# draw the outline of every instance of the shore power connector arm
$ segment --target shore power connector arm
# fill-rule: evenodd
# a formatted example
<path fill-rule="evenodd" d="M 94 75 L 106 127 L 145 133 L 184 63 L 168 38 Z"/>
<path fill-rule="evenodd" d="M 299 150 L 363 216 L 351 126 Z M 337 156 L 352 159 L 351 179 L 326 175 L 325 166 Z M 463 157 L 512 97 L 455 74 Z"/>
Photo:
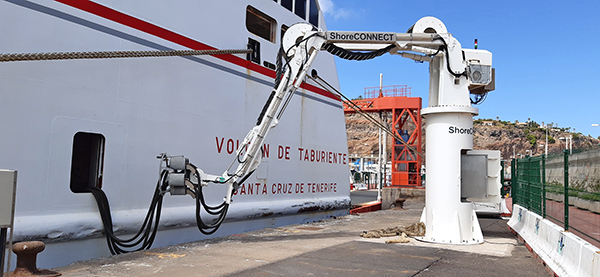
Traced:
<path fill-rule="evenodd" d="M 483 50 L 463 50 L 458 42 L 447 31 L 437 32 L 429 32 L 429 30 L 419 30 L 417 24 L 410 28 L 408 33 L 356 32 L 322 31 L 307 23 L 299 23 L 291 26 L 286 32 L 283 38 L 280 53 L 284 60 L 283 66 L 278 66 L 278 72 L 283 72 L 281 79 L 276 79 L 276 84 L 254 127 L 248 132 L 236 153 L 236 157 L 225 171 L 220 175 L 207 174 L 192 164 L 185 157 L 160 154 L 161 170 L 169 170 L 168 191 L 174 195 L 193 194 L 194 188 L 214 183 L 229 186 L 224 201 L 227 205 L 231 203 L 232 194 L 260 165 L 262 156 L 261 149 L 269 131 L 277 125 L 282 114 L 294 93 L 300 87 L 319 51 L 325 50 L 343 59 L 356 60 L 368 60 L 389 53 L 419 61 L 432 62 L 436 57 L 445 56 L 447 71 L 439 72 L 439 78 L 452 78 L 456 83 L 460 83 L 459 79 L 468 80 L 469 89 L 476 89 L 481 93 L 489 91 L 489 85 L 493 78 L 491 66 L 491 53 Z"/>
<path fill-rule="evenodd" d="M 252 128 L 245 137 L 237 151 L 236 156 L 227 169 L 220 175 L 207 174 L 192 164 L 185 158 L 181 156 L 170 156 L 166 154 L 158 155 L 161 161 L 161 170 L 169 170 L 169 185 L 167 189 L 172 195 L 184 195 L 198 186 L 206 186 L 210 183 L 220 184 L 229 186 L 224 200 L 226 204 L 230 204 L 233 192 L 259 167 L 262 157 L 262 147 L 270 129 L 276 127 L 282 114 L 294 93 L 299 88 L 325 39 L 315 32 L 312 25 L 304 24 L 298 24 L 289 28 L 283 39 L 282 49 L 285 49 L 283 55 L 285 62 L 283 75 L 272 92 L 257 121 L 257 125 Z"/>

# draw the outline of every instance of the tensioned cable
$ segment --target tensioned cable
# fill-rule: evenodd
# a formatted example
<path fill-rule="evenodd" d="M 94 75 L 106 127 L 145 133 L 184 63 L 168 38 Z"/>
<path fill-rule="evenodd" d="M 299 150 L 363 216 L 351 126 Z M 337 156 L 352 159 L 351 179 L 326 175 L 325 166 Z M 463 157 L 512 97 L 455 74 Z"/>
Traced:
<path fill-rule="evenodd" d="M 250 49 L 220 49 L 215 50 L 171 50 L 163 51 L 159 50 L 155 51 L 108 51 L 86 52 L 64 52 L 42 53 L 22 53 L 0 54 L 0 62 L 29 61 L 54 60 L 81 59 L 97 59 L 120 58 L 156 57 L 179 56 L 213 55 L 238 54 L 246 54 L 254 52 Z"/>
<path fill-rule="evenodd" d="M 363 116 L 368 120 L 389 134 L 406 147 L 413 152 L 417 154 L 423 158 L 425 158 L 424 154 L 418 151 L 413 147 L 407 144 L 403 139 L 399 137 L 392 131 L 380 122 L 375 119 L 368 114 L 357 105 L 354 103 L 347 97 L 340 92 L 334 87 L 329 84 L 329 83 L 316 74 L 316 77 L 311 76 L 307 76 L 325 89 L 331 92 L 332 90 L 346 100 L 350 107 Z"/>

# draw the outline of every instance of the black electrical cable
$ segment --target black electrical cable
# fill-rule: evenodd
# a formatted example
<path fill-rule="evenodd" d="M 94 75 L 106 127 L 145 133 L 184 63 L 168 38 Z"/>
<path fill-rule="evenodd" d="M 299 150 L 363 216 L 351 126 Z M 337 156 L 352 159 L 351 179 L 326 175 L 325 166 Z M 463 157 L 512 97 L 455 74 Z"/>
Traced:
<path fill-rule="evenodd" d="M 198 179 L 199 183 L 195 185 L 193 190 L 189 189 L 195 195 L 196 207 L 196 221 L 199 231 L 206 235 L 210 235 L 217 231 L 222 224 L 226 216 L 229 206 L 224 200 L 221 204 L 215 206 L 211 206 L 206 203 L 203 193 L 202 189 L 201 181 L 201 177 L 198 173 L 198 168 L 194 165 L 190 163 L 190 165 L 194 170 L 194 176 Z M 203 208 L 209 215 L 216 215 L 216 218 L 213 217 L 213 223 L 207 223 L 202 219 L 201 212 Z M 224 183 L 228 182 L 230 179 L 223 182 Z"/>
<path fill-rule="evenodd" d="M 438 47 L 437 51 L 434 53 L 430 55 L 429 56 L 433 58 L 434 57 L 441 51 L 445 48 L 443 46 L 439 46 L 441 47 Z"/>
<path fill-rule="evenodd" d="M 117 238 L 112 231 L 112 220 L 110 216 L 110 209 L 108 204 L 108 200 L 105 195 L 101 190 L 97 189 L 93 192 L 98 201 L 96 201 L 102 205 L 101 217 L 102 216 L 108 243 L 112 253 L 115 254 L 130 252 L 133 250 L 124 250 L 120 247 L 132 248 L 140 244 L 143 244 L 134 251 L 150 248 L 155 236 L 157 230 L 162 202 L 162 195 L 160 192 L 153 197 L 152 204 L 139 232 L 131 238 L 125 240 Z M 163 188 L 167 187 L 166 186 L 164 177 L 159 181 L 159 185 L 162 180 Z M 154 219 L 156 222 L 153 223 Z"/>
<path fill-rule="evenodd" d="M 440 36 L 438 36 L 434 39 L 437 40 L 441 40 L 443 44 L 443 50 L 444 50 L 446 54 L 446 58 L 447 68 L 448 72 L 454 76 L 454 77 L 459 78 L 462 76 L 468 77 L 467 71 L 466 69 L 461 73 L 456 73 L 451 69 L 449 60 L 449 56 L 448 47 L 446 41 Z"/>
<path fill-rule="evenodd" d="M 226 204 L 225 201 L 219 205 L 217 206 L 210 206 L 206 204 L 202 193 L 202 189 L 200 185 L 198 185 L 200 188 L 199 193 L 196 193 L 195 189 L 194 191 L 193 189 L 194 194 L 195 192 L 196 198 L 200 200 L 202 205 L 205 209 L 210 211 L 222 209 Z M 194 174 L 199 181 L 201 179 L 199 175 L 198 174 L 198 170 L 196 166 L 190 163 L 190 167 L 191 165 L 193 169 L 194 167 Z"/>
<path fill-rule="evenodd" d="M 487 91 L 486 93 L 480 94 L 475 94 L 475 99 L 474 101 L 471 97 L 470 100 L 471 104 L 474 105 L 480 104 L 484 102 L 486 100 L 487 96 Z"/>
<path fill-rule="evenodd" d="M 208 207 L 205 202 L 201 186 L 196 186 L 195 190 L 196 194 L 196 220 L 199 231 L 206 235 L 210 235 L 217 231 L 223 222 L 226 216 L 230 204 L 226 204 L 225 201 L 219 206 L 223 206 L 216 212 L 207 210 L 206 207 Z M 219 215 L 214 222 L 210 224 L 205 223 L 201 216 L 202 207 L 204 207 L 206 211 L 210 214 Z"/>
<path fill-rule="evenodd" d="M 373 59 L 387 53 L 391 50 L 397 45 L 391 44 L 384 48 L 368 52 L 360 52 L 350 51 L 337 46 L 332 43 L 328 43 L 323 46 L 323 49 L 330 53 L 339 57 L 343 59 L 350 60 L 354 60 L 361 61 Z"/>
<path fill-rule="evenodd" d="M 264 116 L 274 97 L 276 92 L 277 91 L 273 90 L 270 95 L 261 112 L 257 120 L 257 121 L 256 125 L 260 125 L 262 122 Z"/>
<path fill-rule="evenodd" d="M 160 219 L 161 211 L 162 207 L 163 193 L 168 184 L 166 180 L 167 171 L 163 171 L 160 176 L 147 214 L 139 231 L 133 236 L 128 239 L 123 239 L 116 237 L 113 230 L 113 226 L 109 203 L 105 193 L 101 189 L 95 188 L 89 188 L 88 191 L 92 193 L 96 201 L 103 224 L 105 237 L 110 251 L 113 255 L 146 249 L 150 248 L 156 236 Z"/>
<path fill-rule="evenodd" d="M 279 49 L 277 53 L 276 60 L 276 75 L 274 87 L 278 87 L 280 82 L 283 75 L 283 70 L 282 66 L 284 50 L 283 49 L 283 45 L 281 44 Z"/>

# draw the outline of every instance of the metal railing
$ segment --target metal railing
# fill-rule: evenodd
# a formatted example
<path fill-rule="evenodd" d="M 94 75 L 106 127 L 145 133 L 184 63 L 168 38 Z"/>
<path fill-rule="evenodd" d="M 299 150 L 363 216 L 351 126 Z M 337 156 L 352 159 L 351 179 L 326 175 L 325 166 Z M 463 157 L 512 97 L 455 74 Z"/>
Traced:
<path fill-rule="evenodd" d="M 393 86 L 373 87 L 368 87 L 364 88 L 364 98 L 366 99 L 375 98 L 379 98 L 380 92 L 385 97 L 411 97 L 411 88 L 406 85 L 391 85 Z"/>
<path fill-rule="evenodd" d="M 512 167 L 511 186 L 513 202 L 555 223 L 563 226 L 565 231 L 570 231 L 575 233 L 592 244 L 600 247 L 600 171 L 590 169 L 590 167 L 600 169 L 600 163 L 596 163 L 595 159 L 583 159 L 579 157 L 571 158 L 575 160 L 584 160 L 589 163 L 575 163 L 569 166 L 569 156 L 568 151 L 564 150 L 562 157 L 554 156 L 552 160 L 548 160 L 544 155 L 512 160 L 511 167 Z M 575 187 L 571 187 L 574 183 Z"/>

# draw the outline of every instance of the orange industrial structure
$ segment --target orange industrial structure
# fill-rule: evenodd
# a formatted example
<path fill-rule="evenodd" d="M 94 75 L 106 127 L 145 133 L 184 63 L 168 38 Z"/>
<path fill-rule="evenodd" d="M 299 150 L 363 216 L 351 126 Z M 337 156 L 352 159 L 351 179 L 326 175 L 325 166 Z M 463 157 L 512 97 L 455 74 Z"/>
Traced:
<path fill-rule="evenodd" d="M 394 133 L 408 145 L 417 151 L 422 152 L 421 141 L 422 135 L 421 114 L 422 99 L 419 97 L 410 97 L 411 93 L 410 88 L 405 85 L 393 85 L 395 86 L 373 87 L 365 88 L 364 98 L 360 99 L 350 100 L 364 112 L 391 112 L 392 116 L 391 129 Z M 391 183 L 392 186 L 402 186 L 421 187 L 421 178 L 420 169 L 423 162 L 422 157 L 396 139 L 392 137 L 391 166 L 392 164 Z M 344 113 L 355 113 L 356 111 L 346 102 L 344 102 Z"/>

